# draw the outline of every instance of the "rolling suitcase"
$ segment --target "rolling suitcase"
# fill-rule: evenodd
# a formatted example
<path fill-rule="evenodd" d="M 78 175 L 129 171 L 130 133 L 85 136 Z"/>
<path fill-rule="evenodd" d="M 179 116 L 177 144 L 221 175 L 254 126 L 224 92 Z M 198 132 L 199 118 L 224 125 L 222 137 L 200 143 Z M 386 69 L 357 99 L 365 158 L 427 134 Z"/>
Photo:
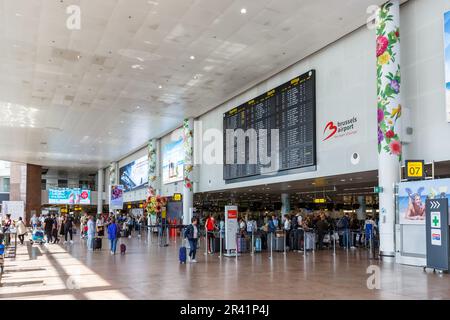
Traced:
<path fill-rule="evenodd" d="M 185 246 L 183 245 L 184 246 L 180 247 L 179 252 L 179 258 L 180 264 L 186 264 L 187 256 L 187 250 Z"/>
<path fill-rule="evenodd" d="M 305 232 L 305 236 L 304 243 L 305 250 L 314 250 L 315 244 L 315 233 L 313 232 Z"/>
<path fill-rule="evenodd" d="M 93 249 L 94 251 L 97 250 L 101 250 L 102 248 L 102 239 L 98 237 L 96 238 L 94 238 L 94 245 Z"/>
<path fill-rule="evenodd" d="M 261 252 L 262 250 L 262 241 L 260 237 L 257 237 L 255 240 L 255 252 Z"/>
<path fill-rule="evenodd" d="M 238 253 L 244 253 L 248 252 L 248 240 L 246 238 L 242 237 L 243 238 L 238 238 L 238 239 L 237 247 Z"/>

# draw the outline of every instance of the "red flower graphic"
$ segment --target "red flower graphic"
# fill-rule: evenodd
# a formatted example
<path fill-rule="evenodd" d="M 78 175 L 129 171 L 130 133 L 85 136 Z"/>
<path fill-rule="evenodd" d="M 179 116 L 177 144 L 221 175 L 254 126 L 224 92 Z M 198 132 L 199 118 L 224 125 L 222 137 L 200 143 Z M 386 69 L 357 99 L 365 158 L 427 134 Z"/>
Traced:
<path fill-rule="evenodd" d="M 393 138 L 395 134 L 394 134 L 393 130 L 388 130 L 386 133 L 386 137 L 390 139 L 391 139 Z"/>
<path fill-rule="evenodd" d="M 390 148 L 391 153 L 394 155 L 400 155 L 402 151 L 402 147 L 400 142 L 398 141 L 392 141 L 389 146 Z"/>
<path fill-rule="evenodd" d="M 386 50 L 389 44 L 389 43 L 388 39 L 384 36 L 380 36 L 377 38 L 377 42 L 376 51 L 377 57 L 381 56 Z"/>

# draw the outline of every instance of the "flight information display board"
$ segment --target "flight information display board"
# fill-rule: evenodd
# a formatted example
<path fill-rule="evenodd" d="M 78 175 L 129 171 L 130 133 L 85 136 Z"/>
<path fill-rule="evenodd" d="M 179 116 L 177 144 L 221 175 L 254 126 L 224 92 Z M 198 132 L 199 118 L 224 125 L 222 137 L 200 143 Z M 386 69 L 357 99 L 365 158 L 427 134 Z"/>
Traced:
<path fill-rule="evenodd" d="M 224 114 L 223 126 L 224 130 L 224 179 L 228 182 L 232 180 L 261 175 L 263 168 L 267 168 L 267 163 L 263 161 L 262 152 L 266 153 L 266 156 L 271 156 L 271 142 L 274 129 L 278 129 L 279 161 L 276 168 L 278 172 L 299 168 L 312 167 L 316 165 L 316 145 L 315 141 L 316 123 L 315 114 L 316 104 L 315 69 L 306 73 L 235 108 Z M 243 154 L 244 148 L 238 148 L 238 137 L 231 141 L 228 129 L 236 133 L 239 128 L 247 133 L 249 129 L 254 129 L 257 133 L 258 148 L 257 155 L 257 162 L 249 161 L 252 157 L 249 150 L 254 150 L 250 144 L 250 140 L 246 138 L 245 145 L 245 155 Z M 234 157 L 234 161 L 226 161 L 228 155 Z M 245 162 L 237 160 L 245 157 Z M 266 128 L 266 132 L 260 130 Z"/>

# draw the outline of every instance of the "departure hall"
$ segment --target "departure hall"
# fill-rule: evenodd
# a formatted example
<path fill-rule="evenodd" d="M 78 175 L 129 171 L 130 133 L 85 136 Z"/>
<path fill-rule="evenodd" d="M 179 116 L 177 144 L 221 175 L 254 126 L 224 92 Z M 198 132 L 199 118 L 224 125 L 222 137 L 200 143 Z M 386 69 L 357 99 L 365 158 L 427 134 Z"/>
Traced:
<path fill-rule="evenodd" d="M 229 314 L 271 314 L 264 300 L 450 300 L 450 1 L 446 0 L 123 0 L 0 0 L 0 288 L 0 300 L 254 300 L 253 309 L 229 308 Z M 187 304 L 177 311 L 182 316 L 211 315 L 228 311 Z"/>

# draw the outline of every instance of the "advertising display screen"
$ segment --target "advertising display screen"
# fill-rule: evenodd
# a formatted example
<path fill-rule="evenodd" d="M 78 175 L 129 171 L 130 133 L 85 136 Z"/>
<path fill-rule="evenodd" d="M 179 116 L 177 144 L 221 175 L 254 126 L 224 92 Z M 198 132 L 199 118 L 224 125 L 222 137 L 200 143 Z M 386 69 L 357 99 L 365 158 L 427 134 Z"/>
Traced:
<path fill-rule="evenodd" d="M 123 196 L 124 190 L 124 186 L 120 185 L 113 185 L 111 186 L 110 199 L 110 209 L 114 210 L 117 209 L 123 209 L 123 203 L 124 201 Z"/>
<path fill-rule="evenodd" d="M 124 192 L 132 191 L 133 190 L 145 186 L 148 182 L 148 156 L 144 156 L 136 160 L 123 167 L 119 169 L 120 177 L 120 184 L 124 186 Z"/>
<path fill-rule="evenodd" d="M 445 68 L 446 102 L 446 107 L 447 121 L 450 122 L 450 11 L 449 11 L 445 13 L 444 18 L 444 50 Z"/>
<path fill-rule="evenodd" d="M 426 200 L 430 200 L 446 198 L 450 198 L 450 179 L 438 179 L 434 180 L 428 180 L 407 182 L 403 182 L 399 184 L 398 196 L 399 224 L 416 224 L 425 225 L 425 219 L 426 215 L 425 210 Z"/>
<path fill-rule="evenodd" d="M 162 170 L 163 168 L 163 182 L 164 184 L 182 181 L 184 177 L 183 173 L 184 161 L 184 156 L 183 141 L 182 137 L 177 140 L 164 146 L 163 151 Z"/>
<path fill-rule="evenodd" d="M 235 179 L 262 175 L 267 168 L 265 159 L 276 155 L 278 164 L 275 169 L 276 173 L 292 169 L 311 167 L 316 166 L 316 144 L 315 140 L 316 124 L 316 100 L 315 71 L 312 70 L 235 108 L 224 114 L 223 118 L 224 138 L 224 159 L 227 159 L 223 169 L 224 179 L 228 181 Z M 249 137 L 253 131 L 257 138 L 251 143 L 249 138 L 238 144 L 238 138 L 229 136 L 230 131 L 236 135 L 242 131 Z M 248 160 L 254 158 L 250 153 L 251 149 L 253 155 L 257 154 L 257 161 L 252 162 Z M 278 152 L 272 151 L 277 149 L 272 146 L 274 139 L 278 145 Z M 238 159 L 245 159 L 244 163 Z"/>
<path fill-rule="evenodd" d="M 64 188 L 62 189 L 49 189 L 48 194 L 49 200 L 49 204 L 74 204 L 89 205 L 91 201 L 91 192 L 92 191 L 78 188 L 70 189 L 72 188 Z"/>

